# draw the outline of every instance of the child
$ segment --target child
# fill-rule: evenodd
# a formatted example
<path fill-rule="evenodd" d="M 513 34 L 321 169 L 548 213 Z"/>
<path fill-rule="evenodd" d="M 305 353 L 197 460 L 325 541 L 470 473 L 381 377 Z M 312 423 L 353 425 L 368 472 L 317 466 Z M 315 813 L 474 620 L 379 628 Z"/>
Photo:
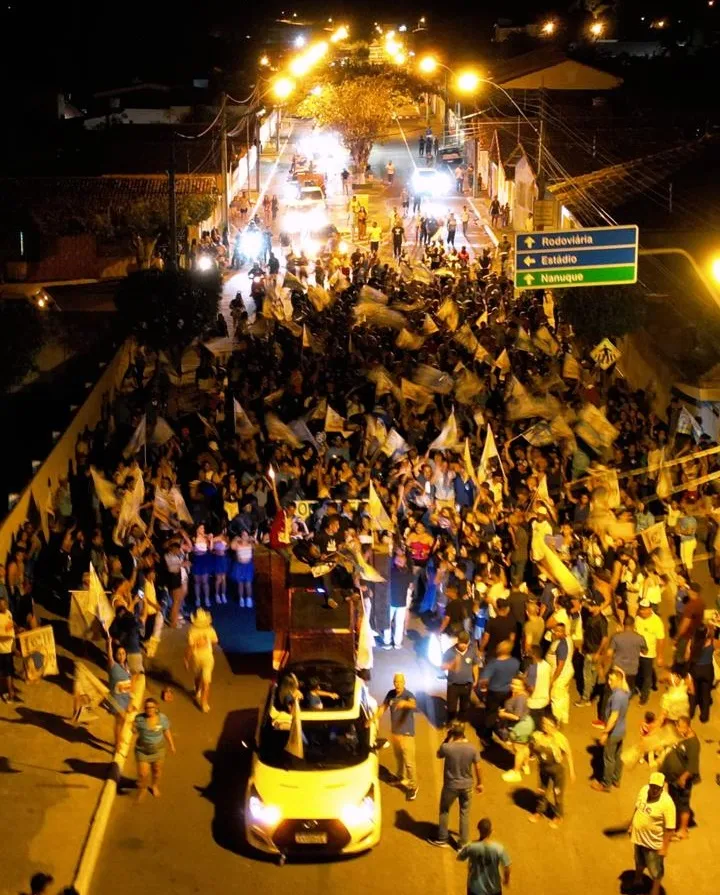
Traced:
<path fill-rule="evenodd" d="M 659 723 L 654 712 L 647 710 L 644 714 L 644 718 L 640 728 L 641 736 L 643 739 L 650 736 L 658 730 Z M 648 751 L 644 751 L 639 761 L 640 765 L 646 762 L 651 765 L 655 762 L 655 752 L 653 748 Z"/>

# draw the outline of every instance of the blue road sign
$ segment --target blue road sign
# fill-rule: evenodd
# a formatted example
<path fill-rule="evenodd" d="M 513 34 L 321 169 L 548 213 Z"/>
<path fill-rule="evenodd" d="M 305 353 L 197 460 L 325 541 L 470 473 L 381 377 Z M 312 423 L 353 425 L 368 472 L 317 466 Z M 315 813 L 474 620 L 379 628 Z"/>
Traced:
<path fill-rule="evenodd" d="M 633 283 L 637 281 L 638 226 L 621 226 L 575 230 L 517 233 L 515 247 L 515 286 L 519 289 L 535 289 L 556 286 L 585 286 Z"/>

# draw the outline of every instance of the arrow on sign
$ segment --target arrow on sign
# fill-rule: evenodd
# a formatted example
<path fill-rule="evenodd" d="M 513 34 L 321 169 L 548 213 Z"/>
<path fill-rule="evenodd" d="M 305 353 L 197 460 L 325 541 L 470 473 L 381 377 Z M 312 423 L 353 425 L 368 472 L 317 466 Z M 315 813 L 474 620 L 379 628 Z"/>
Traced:
<path fill-rule="evenodd" d="M 524 264 L 528 267 L 533 265 L 537 262 L 532 258 L 528 256 L 526 256 L 523 261 Z"/>
<path fill-rule="evenodd" d="M 526 284 L 526 285 L 530 285 L 534 284 L 534 275 L 527 273 L 523 278 Z"/>
<path fill-rule="evenodd" d="M 529 249 L 533 247 L 535 243 L 535 241 L 532 237 L 528 236 L 524 241 L 527 248 Z"/>

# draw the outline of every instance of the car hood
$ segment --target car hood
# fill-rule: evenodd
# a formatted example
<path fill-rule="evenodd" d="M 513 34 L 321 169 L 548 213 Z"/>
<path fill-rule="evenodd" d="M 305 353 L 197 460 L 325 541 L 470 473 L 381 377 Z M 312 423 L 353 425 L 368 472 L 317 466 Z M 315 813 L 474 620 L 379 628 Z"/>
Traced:
<path fill-rule="evenodd" d="M 378 782 L 378 759 L 372 752 L 366 761 L 350 768 L 308 771 L 287 771 L 262 764 L 256 755 L 253 762 L 252 782 L 264 803 L 277 805 L 282 811 L 285 818 L 335 818 L 344 804 L 357 804 L 366 796 L 371 785 Z"/>

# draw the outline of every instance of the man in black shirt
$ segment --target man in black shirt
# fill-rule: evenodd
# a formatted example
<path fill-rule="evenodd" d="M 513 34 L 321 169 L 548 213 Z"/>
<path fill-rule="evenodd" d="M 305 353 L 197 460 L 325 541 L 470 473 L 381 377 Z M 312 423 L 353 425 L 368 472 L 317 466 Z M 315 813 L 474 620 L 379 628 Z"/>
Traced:
<path fill-rule="evenodd" d="M 688 827 L 691 814 L 690 800 L 693 784 L 699 776 L 700 741 L 692 729 L 689 717 L 683 716 L 677 722 L 677 731 L 681 738 L 666 754 L 659 771 L 665 775 L 668 785 L 668 791 L 676 807 L 678 824 L 677 839 L 687 839 L 689 835 Z"/>
<path fill-rule="evenodd" d="M 583 664 L 583 685 L 581 699 L 574 705 L 581 707 L 590 705 L 593 694 L 598 684 L 603 659 L 608 643 L 608 624 L 607 619 L 602 613 L 604 602 L 600 594 L 593 592 L 583 611 L 583 644 L 582 648 Z"/>
<path fill-rule="evenodd" d="M 442 668 L 448 672 L 446 705 L 447 709 L 447 724 L 456 719 L 464 721 L 470 702 L 471 690 L 477 685 L 479 676 L 479 659 L 474 644 L 470 645 L 470 635 L 465 631 L 460 631 L 456 645 L 444 653 L 442 661 Z"/>
<path fill-rule="evenodd" d="M 470 616 L 469 605 L 467 601 L 460 599 L 457 587 L 453 585 L 446 587 L 446 594 L 447 602 L 444 617 L 442 621 L 439 633 L 442 634 L 447 630 L 448 634 L 456 635 L 467 628 L 467 622 Z"/>
<path fill-rule="evenodd" d="M 401 257 L 405 232 L 404 228 L 401 222 L 398 220 L 392 227 L 393 252 L 394 258 L 398 259 Z"/>
<path fill-rule="evenodd" d="M 401 548 L 397 548 L 390 569 L 389 589 L 390 601 L 390 609 L 389 626 L 383 630 L 383 649 L 388 650 L 392 648 L 401 649 L 405 630 L 407 610 L 412 595 L 414 576 L 408 566 L 406 552 Z"/>
<path fill-rule="evenodd" d="M 499 598 L 496 603 L 496 617 L 489 619 L 479 648 L 484 651 L 486 662 L 495 656 L 498 643 L 508 640 L 514 645 L 516 637 L 516 620 L 510 613 L 510 605 L 507 599 Z"/>

